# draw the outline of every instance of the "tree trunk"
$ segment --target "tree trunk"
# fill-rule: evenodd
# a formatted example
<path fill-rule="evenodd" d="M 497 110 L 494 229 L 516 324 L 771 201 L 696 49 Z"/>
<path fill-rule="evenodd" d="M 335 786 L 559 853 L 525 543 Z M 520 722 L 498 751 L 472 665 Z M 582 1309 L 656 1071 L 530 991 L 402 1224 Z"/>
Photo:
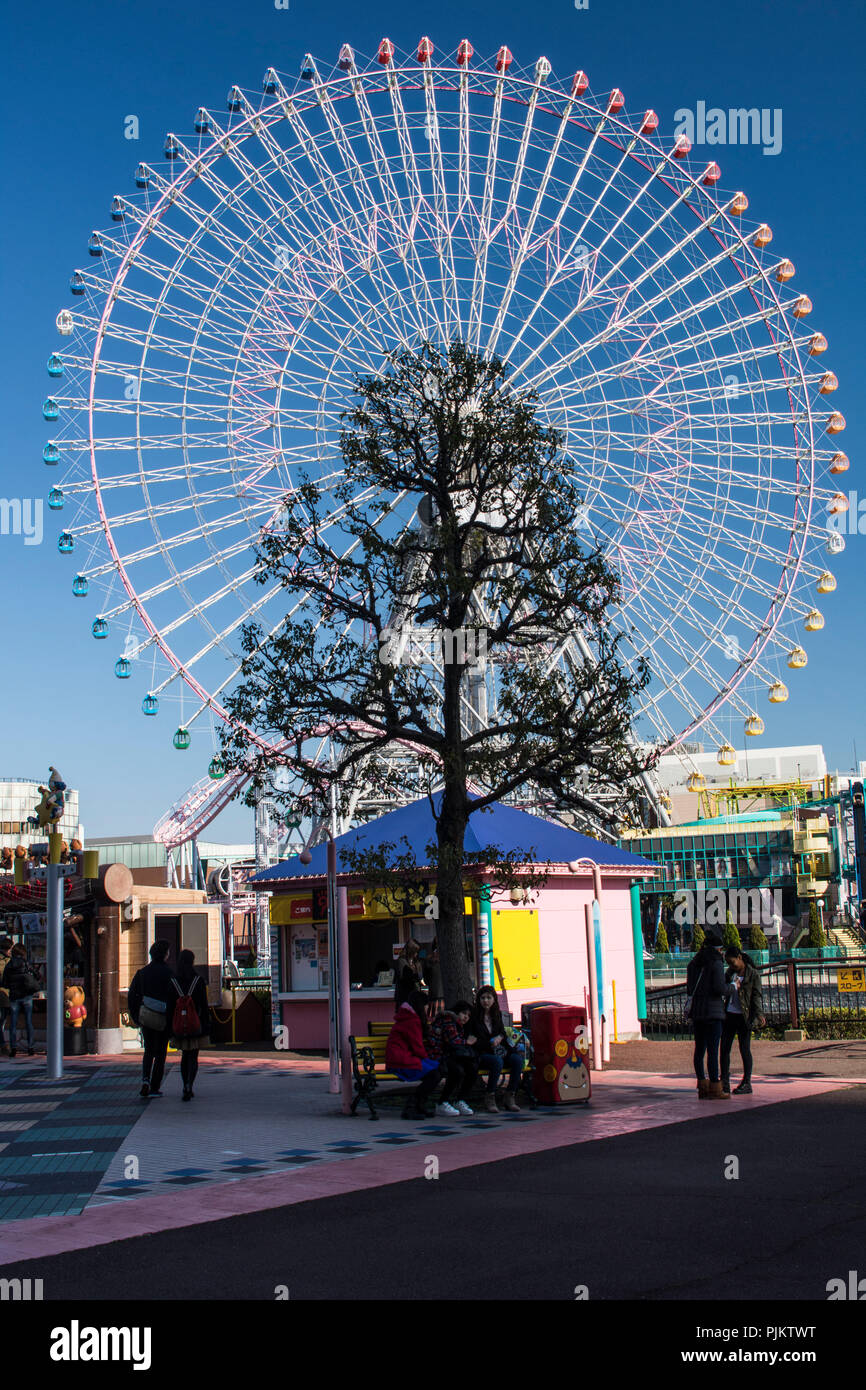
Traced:
<path fill-rule="evenodd" d="M 468 816 L 465 805 L 465 789 L 449 789 L 447 785 L 444 792 L 438 830 L 439 864 L 437 873 L 438 925 L 438 943 L 445 1001 L 448 1008 L 458 999 L 471 1000 L 474 988 L 471 965 L 467 955 L 464 924 L 463 847 Z"/>

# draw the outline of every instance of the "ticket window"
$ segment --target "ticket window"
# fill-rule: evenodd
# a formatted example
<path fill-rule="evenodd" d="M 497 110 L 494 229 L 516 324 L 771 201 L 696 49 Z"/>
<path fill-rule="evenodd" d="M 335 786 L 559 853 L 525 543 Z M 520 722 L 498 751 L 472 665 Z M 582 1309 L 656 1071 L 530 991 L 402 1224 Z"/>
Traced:
<path fill-rule="evenodd" d="M 307 922 L 292 924 L 290 938 L 291 988 L 292 992 L 313 991 L 319 989 L 319 930 Z"/>

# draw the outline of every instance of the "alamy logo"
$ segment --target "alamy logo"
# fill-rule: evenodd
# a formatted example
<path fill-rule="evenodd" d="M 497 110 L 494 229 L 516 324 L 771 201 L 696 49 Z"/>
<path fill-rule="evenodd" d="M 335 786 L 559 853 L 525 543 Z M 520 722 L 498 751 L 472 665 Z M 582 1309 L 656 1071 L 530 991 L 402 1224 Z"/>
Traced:
<path fill-rule="evenodd" d="M 134 1371 L 147 1370 L 151 1367 L 151 1344 L 152 1330 L 148 1327 L 103 1327 L 87 1326 L 81 1327 L 78 1320 L 72 1320 L 70 1327 L 56 1327 L 52 1329 L 49 1353 L 52 1360 L 65 1362 L 78 1361 L 121 1361 L 132 1362 Z"/>
<path fill-rule="evenodd" d="M 0 1301 L 41 1301 L 43 1297 L 43 1280 L 39 1279 L 1 1278 L 0 1283 Z"/>
<path fill-rule="evenodd" d="M 695 110 L 680 108 L 675 113 L 674 136 L 684 136 L 693 145 L 762 144 L 764 155 L 777 155 L 782 149 L 782 109 L 739 108 L 726 110 L 714 107 L 707 109 L 705 101 L 698 101 Z"/>
<path fill-rule="evenodd" d="M 847 505 L 844 505 L 845 494 L 836 494 L 828 505 L 828 515 L 826 528 L 829 533 L 850 534 L 866 534 L 866 496 L 860 499 L 857 490 L 849 490 L 847 494 Z"/>
<path fill-rule="evenodd" d="M 748 927 L 753 924 L 771 926 L 782 920 L 782 890 L 755 889 L 742 889 L 678 890 L 674 896 L 674 920 L 677 925 L 693 925 L 724 926 L 729 918 L 735 925 Z"/>
<path fill-rule="evenodd" d="M 457 664 L 473 667 L 482 665 L 487 656 L 487 634 L 485 629 L 409 629 L 384 627 L 380 636 L 379 659 L 384 666 L 408 665 L 441 661 L 446 665 Z"/>
<path fill-rule="evenodd" d="M 828 1301 L 848 1300 L 853 1301 L 866 1301 L 866 1278 L 858 1278 L 857 1270 L 849 1270 L 847 1281 L 842 1278 L 830 1279 L 826 1285 Z"/>
<path fill-rule="evenodd" d="M 40 545 L 43 537 L 43 514 L 41 498 L 8 499 L 0 498 L 0 535 L 23 535 L 25 545 Z"/>

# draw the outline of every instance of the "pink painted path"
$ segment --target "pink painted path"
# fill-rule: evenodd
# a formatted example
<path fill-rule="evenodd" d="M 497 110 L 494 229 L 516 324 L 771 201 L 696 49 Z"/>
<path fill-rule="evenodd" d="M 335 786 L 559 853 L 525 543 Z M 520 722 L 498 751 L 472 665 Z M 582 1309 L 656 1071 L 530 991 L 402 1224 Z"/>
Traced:
<path fill-rule="evenodd" d="M 548 1122 L 515 1125 L 489 1133 L 473 1133 L 438 1143 L 435 1134 L 423 1143 L 305 1169 L 225 1183 L 87 1209 L 79 1215 L 7 1222 L 0 1229 L 0 1265 L 9 1264 L 173 1229 L 397 1183 L 422 1176 L 428 1150 L 436 1152 L 440 1173 L 677 1123 L 693 1121 L 833 1092 L 866 1082 L 866 1078 L 805 1080 L 778 1076 L 754 1077 L 755 1094 L 721 1102 L 697 1101 L 693 1076 L 617 1071 L 593 1076 L 597 1098 L 608 1103 L 603 1107 L 575 1107 L 574 1113 Z M 618 1105 L 615 1090 L 638 1085 L 657 1093 L 649 1098 Z M 670 1094 L 659 1099 L 659 1090 Z"/>

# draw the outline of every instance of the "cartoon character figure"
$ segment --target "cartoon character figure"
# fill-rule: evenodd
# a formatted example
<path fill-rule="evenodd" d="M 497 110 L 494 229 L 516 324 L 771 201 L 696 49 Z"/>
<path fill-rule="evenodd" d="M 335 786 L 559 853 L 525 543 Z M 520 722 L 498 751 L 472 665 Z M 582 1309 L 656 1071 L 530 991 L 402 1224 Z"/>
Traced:
<path fill-rule="evenodd" d="M 589 1073 L 582 1053 L 577 1046 L 573 1046 L 557 1077 L 557 1091 L 560 1101 L 567 1102 L 588 1101 L 590 1094 L 590 1082 Z"/>
<path fill-rule="evenodd" d="M 82 988 L 77 985 L 69 985 L 64 989 L 65 1012 L 65 1020 L 67 1025 L 76 1028 L 82 1027 L 87 1016 L 87 1011 L 84 1005 L 85 994 Z"/>
<path fill-rule="evenodd" d="M 36 808 L 36 819 L 38 826 L 44 828 L 57 824 L 62 817 L 65 805 L 64 793 L 66 786 L 56 769 L 51 765 L 48 787 L 39 786 L 40 800 Z"/>

